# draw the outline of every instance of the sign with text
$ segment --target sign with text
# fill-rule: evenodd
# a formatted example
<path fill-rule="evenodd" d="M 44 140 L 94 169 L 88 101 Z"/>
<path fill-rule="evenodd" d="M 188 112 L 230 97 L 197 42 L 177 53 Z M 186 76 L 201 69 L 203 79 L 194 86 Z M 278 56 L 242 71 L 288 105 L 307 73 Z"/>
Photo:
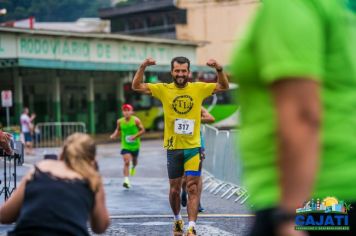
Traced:
<path fill-rule="evenodd" d="M 10 90 L 3 90 L 2 92 L 1 90 L 1 95 L 2 107 L 12 107 L 13 103 L 12 98 L 12 91 Z"/>
<path fill-rule="evenodd" d="M 195 46 L 191 45 L 185 45 L 170 43 L 171 44 L 155 42 L 117 39 L 110 38 L 104 39 L 92 37 L 73 37 L 69 36 L 65 37 L 58 35 L 38 35 L 24 34 L 16 35 L 8 33 L 9 34 L 0 34 L 0 58 L 17 58 L 44 59 L 63 61 L 96 62 L 103 63 L 107 62 L 112 63 L 140 63 L 146 58 L 150 56 L 156 60 L 158 64 L 169 65 L 172 58 L 177 55 L 183 55 L 189 58 L 194 65 L 196 59 Z"/>

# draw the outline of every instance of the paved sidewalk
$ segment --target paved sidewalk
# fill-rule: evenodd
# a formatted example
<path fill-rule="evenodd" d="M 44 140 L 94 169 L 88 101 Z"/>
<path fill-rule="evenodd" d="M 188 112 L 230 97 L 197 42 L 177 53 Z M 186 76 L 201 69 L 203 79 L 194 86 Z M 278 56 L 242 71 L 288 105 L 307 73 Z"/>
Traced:
<path fill-rule="evenodd" d="M 163 140 L 144 140 L 142 144 L 136 176 L 129 178 L 132 184 L 132 188 L 127 190 L 122 187 L 122 168 L 123 162 L 120 154 L 120 145 L 115 143 L 98 145 L 98 158 L 100 171 L 104 179 L 104 183 L 107 203 L 112 220 L 112 224 L 104 235 L 170 235 L 172 218 L 172 215 L 168 199 L 168 180 L 166 168 L 166 160 L 165 151 L 161 146 Z M 223 199 L 208 192 L 203 192 L 202 197 L 202 203 L 206 211 L 200 215 L 198 222 L 198 235 L 245 235 L 251 225 L 253 218 L 248 210 L 242 205 L 233 202 L 233 199 L 227 200 Z M 42 159 L 45 153 L 59 153 L 60 149 L 37 149 L 37 156 L 30 156 L 25 158 L 25 165 L 17 168 L 19 180 L 32 165 Z M 8 226 L 0 225 L 0 235 L 6 235 L 5 232 L 14 226 Z M 186 215 L 186 209 L 182 208 L 182 214 Z M 3 196 L 0 196 L 0 205 L 3 201 Z M 0 168 L 0 175 L 2 172 L 2 168 Z"/>

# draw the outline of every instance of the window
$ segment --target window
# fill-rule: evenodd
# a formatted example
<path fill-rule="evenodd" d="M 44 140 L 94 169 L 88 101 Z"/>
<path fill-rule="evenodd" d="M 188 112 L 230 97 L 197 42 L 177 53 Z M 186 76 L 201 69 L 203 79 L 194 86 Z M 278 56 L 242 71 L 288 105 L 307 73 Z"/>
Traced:
<path fill-rule="evenodd" d="M 164 26 L 164 15 L 160 14 L 156 14 L 158 15 L 149 15 L 147 18 L 147 26 L 150 27 Z"/>
<path fill-rule="evenodd" d="M 111 24 L 112 32 L 117 32 L 124 31 L 126 30 L 125 23 L 126 25 L 126 20 L 124 19 L 115 19 L 111 21 Z"/>
<path fill-rule="evenodd" d="M 136 17 L 133 17 L 128 20 L 128 25 L 130 30 L 139 29 L 143 29 L 144 27 L 144 19 Z"/>

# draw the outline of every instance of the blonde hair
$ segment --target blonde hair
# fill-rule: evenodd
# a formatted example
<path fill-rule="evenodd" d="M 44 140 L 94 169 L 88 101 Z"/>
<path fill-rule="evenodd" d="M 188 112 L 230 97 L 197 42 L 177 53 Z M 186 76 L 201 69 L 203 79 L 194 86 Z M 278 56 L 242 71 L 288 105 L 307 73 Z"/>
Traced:
<path fill-rule="evenodd" d="M 94 165 L 95 161 L 96 150 L 96 146 L 94 141 L 89 135 L 81 133 L 74 133 L 65 140 L 62 153 L 61 158 L 69 168 L 80 174 L 86 180 L 89 182 L 90 189 L 95 192 L 97 191 L 101 183 L 101 178 Z"/>

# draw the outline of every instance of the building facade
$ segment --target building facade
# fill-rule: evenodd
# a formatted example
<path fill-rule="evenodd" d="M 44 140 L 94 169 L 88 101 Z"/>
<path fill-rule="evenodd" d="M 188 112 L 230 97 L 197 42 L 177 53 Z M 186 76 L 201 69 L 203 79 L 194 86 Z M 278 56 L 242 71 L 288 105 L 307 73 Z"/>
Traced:
<path fill-rule="evenodd" d="M 111 131 L 115 128 L 121 105 L 124 101 L 124 83 L 130 83 L 137 68 L 148 55 L 156 59 L 158 65 L 148 68 L 146 76 L 157 75 L 169 78 L 170 64 L 171 59 L 177 55 L 184 55 L 192 60 L 192 69 L 196 71 L 196 44 L 189 42 L 173 40 L 148 38 L 107 34 L 96 34 L 50 31 L 43 31 L 0 27 L 0 91 L 11 90 L 13 95 L 13 106 L 10 110 L 10 125 L 19 125 L 19 118 L 24 106 L 29 107 L 31 111 L 37 114 L 36 122 L 84 121 L 90 133 L 99 133 Z M 5 108 L 0 108 L 0 123 L 4 126 L 6 122 Z"/>
<path fill-rule="evenodd" d="M 197 64 L 204 65 L 209 58 L 214 58 L 226 66 L 228 62 L 234 42 L 239 41 L 242 34 L 248 21 L 260 3 L 260 0 L 153 0 L 129 0 L 118 4 L 114 7 L 100 10 L 99 12 L 100 18 L 111 20 L 111 32 L 132 35 L 149 36 L 195 41 L 199 43 L 197 51 Z"/>

